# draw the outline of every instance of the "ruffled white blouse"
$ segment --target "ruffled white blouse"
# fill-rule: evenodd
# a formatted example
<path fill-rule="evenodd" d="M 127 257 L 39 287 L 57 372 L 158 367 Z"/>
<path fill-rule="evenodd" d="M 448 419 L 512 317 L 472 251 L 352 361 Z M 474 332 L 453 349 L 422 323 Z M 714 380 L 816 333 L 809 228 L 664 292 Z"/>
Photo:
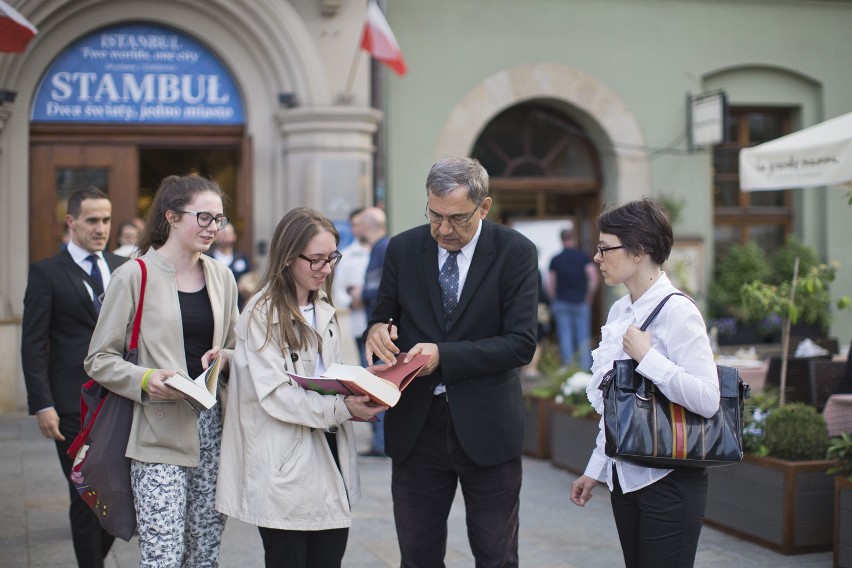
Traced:
<path fill-rule="evenodd" d="M 637 371 L 651 380 L 668 399 L 706 418 L 713 416 L 719 408 L 720 393 L 715 363 L 704 321 L 699 310 L 691 300 L 682 296 L 672 296 L 647 329 L 652 335 L 652 348 L 637 367 Z M 641 327 L 642 323 L 665 296 L 677 291 L 664 272 L 653 285 L 634 303 L 627 294 L 613 305 L 603 328 L 600 346 L 593 351 L 592 379 L 587 390 L 587 398 L 598 413 L 603 414 L 603 396 L 598 387 L 603 377 L 612 367 L 615 360 L 629 358 L 623 350 L 623 337 L 630 325 Z M 604 451 L 605 438 L 602 417 L 596 445 L 585 471 L 586 475 L 605 483 L 613 490 L 612 471 L 614 462 L 622 492 L 626 493 L 640 489 L 657 481 L 673 470 L 645 467 L 607 457 Z"/>

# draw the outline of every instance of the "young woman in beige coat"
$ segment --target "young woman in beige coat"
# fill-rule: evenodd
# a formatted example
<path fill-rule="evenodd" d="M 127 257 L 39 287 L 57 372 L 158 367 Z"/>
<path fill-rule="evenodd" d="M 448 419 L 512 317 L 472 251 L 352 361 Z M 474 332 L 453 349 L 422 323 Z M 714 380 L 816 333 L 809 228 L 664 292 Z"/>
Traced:
<path fill-rule="evenodd" d="M 298 208 L 285 215 L 274 232 L 267 271 L 259 285 L 260 291 L 248 301 L 237 324 L 237 339 L 225 421 L 216 504 L 218 511 L 258 526 L 263 541 L 267 567 L 303 567 L 332 568 L 341 564 L 351 523 L 351 507 L 360 497 L 356 450 L 351 418 L 369 419 L 388 407 L 371 405 L 368 397 L 325 395 L 305 390 L 288 378 L 288 372 L 306 376 L 318 376 L 331 364 L 340 361 L 340 331 L 329 296 L 332 270 L 342 255 L 336 250 L 340 238 L 331 221 L 312 209 Z"/>
<path fill-rule="evenodd" d="M 238 313 L 236 284 L 228 267 L 203 254 L 210 247 L 218 231 L 229 221 L 223 214 L 222 191 L 215 182 L 198 176 L 169 176 L 162 181 L 154 199 L 139 245 L 148 272 L 138 348 L 138 366 L 123 359 L 141 289 L 141 270 L 136 262 L 128 262 L 115 271 L 101 310 L 84 366 L 91 377 L 112 391 L 135 401 L 132 426 L 126 454 L 131 460 L 131 480 L 137 517 L 142 567 L 217 567 L 224 517 L 214 509 L 214 496 L 222 426 L 220 404 L 198 415 L 179 392 L 165 385 L 162 381 L 178 372 L 196 378 L 220 348 L 226 348 L 220 383 L 227 380 L 230 353 L 235 341 L 234 327 Z"/>

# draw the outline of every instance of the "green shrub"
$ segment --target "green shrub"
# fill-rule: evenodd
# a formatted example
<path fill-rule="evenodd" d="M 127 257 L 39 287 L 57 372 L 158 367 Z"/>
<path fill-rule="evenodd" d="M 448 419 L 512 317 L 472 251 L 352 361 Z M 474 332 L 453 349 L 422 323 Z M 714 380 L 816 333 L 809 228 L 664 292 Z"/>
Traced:
<path fill-rule="evenodd" d="M 708 289 L 708 306 L 710 318 L 718 318 L 726 316 L 733 316 L 742 321 L 748 321 L 744 316 L 741 306 L 740 292 L 743 285 L 757 280 L 762 281 L 769 279 L 772 271 L 765 252 L 758 247 L 756 243 L 750 241 L 743 245 L 735 244 L 730 247 L 722 260 L 717 266 L 714 277 Z"/>
<path fill-rule="evenodd" d="M 784 405 L 771 411 L 765 422 L 765 442 L 769 455 L 776 458 L 795 461 L 821 459 L 825 458 L 829 440 L 828 430 L 824 420 L 814 407 L 799 402 Z"/>

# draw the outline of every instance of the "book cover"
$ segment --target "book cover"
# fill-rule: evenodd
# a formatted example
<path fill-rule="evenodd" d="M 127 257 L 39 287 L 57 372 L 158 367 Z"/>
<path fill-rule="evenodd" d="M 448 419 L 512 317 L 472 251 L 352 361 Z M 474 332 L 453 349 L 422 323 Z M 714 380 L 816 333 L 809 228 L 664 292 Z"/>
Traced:
<path fill-rule="evenodd" d="M 216 404 L 218 380 L 223 355 L 221 351 L 211 365 L 194 380 L 179 373 L 164 380 L 164 384 L 185 394 L 187 398 L 185 400 L 196 409 L 200 411 L 211 408 Z"/>

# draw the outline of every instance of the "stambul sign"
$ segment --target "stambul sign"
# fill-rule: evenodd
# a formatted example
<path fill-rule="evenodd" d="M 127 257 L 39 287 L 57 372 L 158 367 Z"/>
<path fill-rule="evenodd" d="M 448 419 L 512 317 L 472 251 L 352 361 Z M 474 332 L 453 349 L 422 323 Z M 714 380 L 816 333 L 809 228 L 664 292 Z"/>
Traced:
<path fill-rule="evenodd" d="M 170 124 L 214 124 L 219 125 L 242 124 L 244 120 L 242 103 L 233 79 L 216 55 L 191 37 L 166 27 L 145 24 L 115 26 L 97 31 L 75 42 L 56 59 L 45 74 L 38 89 L 32 115 L 33 122 Z"/>

